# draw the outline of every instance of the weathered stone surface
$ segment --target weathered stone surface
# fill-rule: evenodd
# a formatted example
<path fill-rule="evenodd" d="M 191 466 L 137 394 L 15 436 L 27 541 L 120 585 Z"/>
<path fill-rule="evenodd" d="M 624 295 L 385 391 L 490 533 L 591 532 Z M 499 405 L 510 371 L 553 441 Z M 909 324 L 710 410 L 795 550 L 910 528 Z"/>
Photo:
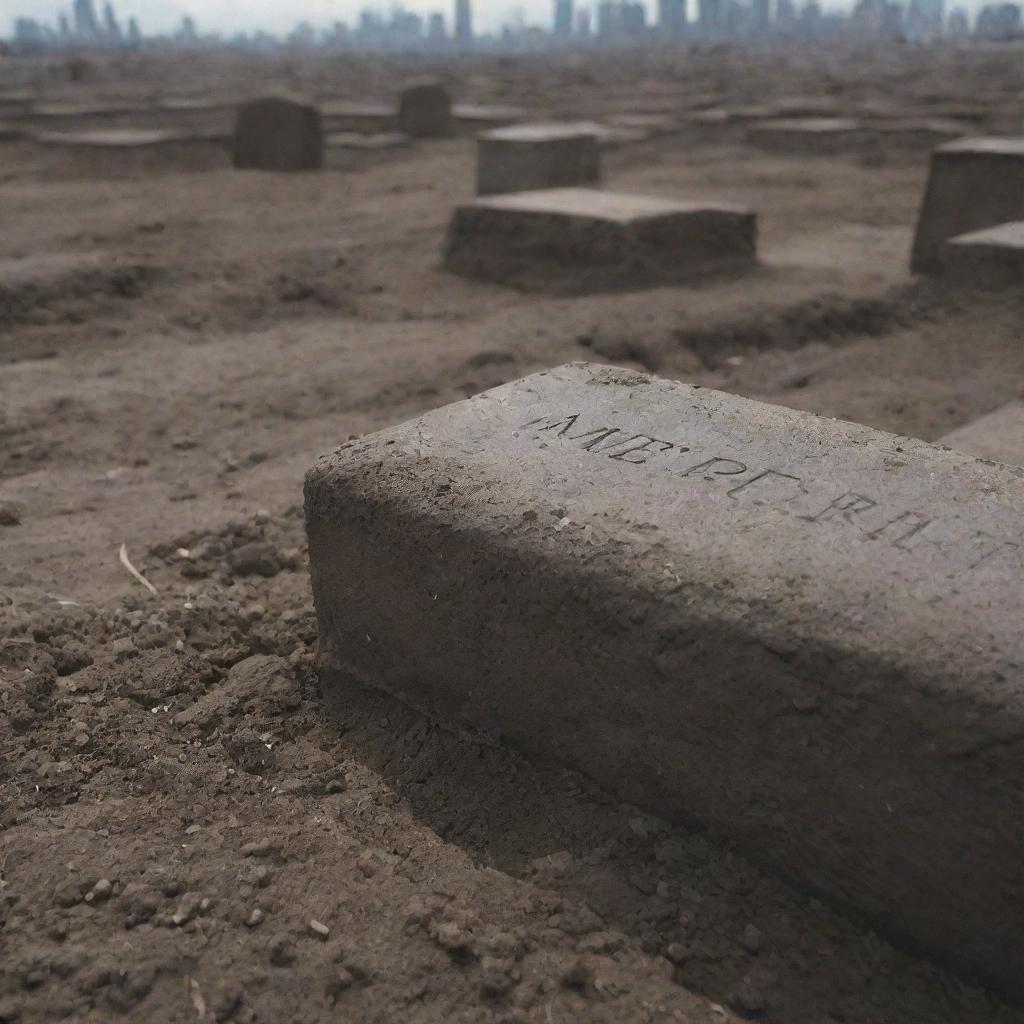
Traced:
<path fill-rule="evenodd" d="M 371 134 L 364 134 L 352 132 L 337 132 L 325 136 L 326 163 L 329 167 L 340 169 L 360 169 L 380 163 L 410 149 L 411 141 L 408 136 L 395 132 Z"/>
<path fill-rule="evenodd" d="M 313 584 L 323 643 L 334 673 L 382 687 L 446 720 L 473 723 L 534 757 L 557 760 L 587 773 L 626 799 L 731 837 L 752 857 L 1021 999 L 1024 993 L 1024 642 L 1020 581 L 1024 558 L 1024 471 L 858 426 L 606 367 L 574 365 L 535 375 L 340 447 L 306 477 L 306 511 Z"/>
<path fill-rule="evenodd" d="M 1024 221 L 1016 221 L 952 237 L 943 247 L 941 257 L 941 271 L 950 278 L 966 282 L 1001 286 L 1024 283 Z"/>
<path fill-rule="evenodd" d="M 400 93 L 398 112 L 398 127 L 400 131 L 413 137 L 443 137 L 451 135 L 454 129 L 454 122 L 451 96 L 443 86 L 435 82 L 422 82 L 407 87 Z"/>
<path fill-rule="evenodd" d="M 1024 402 L 1013 401 L 945 435 L 939 442 L 965 454 L 1018 466 L 1024 466 Z"/>
<path fill-rule="evenodd" d="M 320 115 L 315 107 L 281 97 L 268 97 L 251 101 L 239 107 L 236 123 L 234 143 L 234 164 L 236 168 L 293 172 L 318 169 L 323 165 L 323 136 Z"/>
<path fill-rule="evenodd" d="M 328 134 L 343 132 L 376 133 L 393 132 L 397 130 L 398 122 L 397 110 L 394 105 L 375 102 L 329 101 L 320 106 L 323 129 Z"/>
<path fill-rule="evenodd" d="M 601 131 L 597 124 L 581 123 L 541 123 L 515 126 L 482 133 L 478 138 L 477 159 L 477 191 L 480 195 L 597 184 L 601 179 L 601 163 L 599 139 Z"/>
<path fill-rule="evenodd" d="M 192 138 L 188 133 L 166 130 L 150 129 L 113 128 L 76 131 L 48 132 L 37 132 L 32 137 L 34 141 L 42 145 L 53 145 L 87 148 L 114 149 L 129 149 L 151 147 L 169 143 L 188 141 Z"/>
<path fill-rule="evenodd" d="M 849 149 L 863 141 L 864 134 L 860 124 L 856 120 L 840 118 L 796 118 L 756 122 L 747 129 L 748 140 L 761 148 L 779 152 L 803 155 L 827 155 Z"/>
<path fill-rule="evenodd" d="M 513 106 L 461 103 L 455 103 L 453 107 L 453 117 L 460 127 L 470 131 L 477 131 L 501 127 L 524 121 L 529 115 L 525 109 Z"/>
<path fill-rule="evenodd" d="M 943 242 L 955 236 L 1011 221 L 1024 220 L 1024 138 L 990 138 L 980 137 L 960 140 L 939 147 L 932 154 L 929 178 L 916 229 L 911 261 L 914 271 L 929 272 L 942 269 Z"/>
<path fill-rule="evenodd" d="M 594 190 L 569 188 L 535 191 L 480 198 L 455 210 L 444 246 L 445 264 L 457 273 L 530 289 L 561 292 L 580 292 L 653 285 L 698 279 L 702 276 L 749 267 L 756 255 L 756 214 L 729 204 L 692 203 Z"/>

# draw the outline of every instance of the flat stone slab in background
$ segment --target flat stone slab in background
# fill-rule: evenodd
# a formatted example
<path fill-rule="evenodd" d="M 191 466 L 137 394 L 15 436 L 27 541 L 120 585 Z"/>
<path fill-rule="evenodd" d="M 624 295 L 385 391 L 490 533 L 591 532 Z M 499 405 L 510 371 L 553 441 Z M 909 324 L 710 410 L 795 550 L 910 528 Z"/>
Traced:
<path fill-rule="evenodd" d="M 692 281 L 705 276 L 748 268 L 756 259 L 756 214 L 741 207 L 723 203 L 688 202 L 587 189 L 565 188 L 483 197 L 457 208 L 449 227 L 443 254 L 448 268 L 464 275 L 541 291 L 584 292 Z"/>
<path fill-rule="evenodd" d="M 187 133 L 153 129 L 114 128 L 77 131 L 73 132 L 39 132 L 32 135 L 33 141 L 43 145 L 58 145 L 88 148 L 123 149 L 146 147 L 193 140 L 193 136 Z"/>
<path fill-rule="evenodd" d="M 578 364 L 535 375 L 340 447 L 307 475 L 306 508 L 313 587 L 323 642 L 338 674 L 382 687 L 445 720 L 483 727 L 530 755 L 565 763 L 592 776 L 621 797 L 683 820 L 700 822 L 793 880 L 1022 1000 L 1024 949 L 1024 600 L 1024 472 L 875 430 L 612 368 Z"/>
<path fill-rule="evenodd" d="M 1024 220 L 1024 138 L 979 137 L 963 139 L 938 147 L 932 154 L 928 183 L 920 211 L 912 251 L 912 269 L 919 272 L 940 272 L 943 266 L 944 243 L 952 237 L 1009 222 Z"/>
<path fill-rule="evenodd" d="M 751 124 L 747 131 L 748 141 L 762 148 L 801 155 L 830 154 L 848 148 L 862 141 L 864 136 L 861 124 L 854 119 L 810 117 L 762 121 Z"/>
<path fill-rule="evenodd" d="M 980 418 L 941 437 L 940 442 L 962 453 L 1013 465 L 1024 466 L 1024 402 L 1013 401 Z"/>
<path fill-rule="evenodd" d="M 942 269 L 945 274 L 977 283 L 1006 284 L 1024 284 L 1024 221 L 1016 221 L 957 236 L 948 240 L 944 247 L 942 255 Z"/>
<path fill-rule="evenodd" d="M 595 124 L 583 122 L 523 124 L 482 133 L 477 139 L 477 192 L 481 195 L 550 189 L 598 184 L 601 177 L 601 128 Z"/>

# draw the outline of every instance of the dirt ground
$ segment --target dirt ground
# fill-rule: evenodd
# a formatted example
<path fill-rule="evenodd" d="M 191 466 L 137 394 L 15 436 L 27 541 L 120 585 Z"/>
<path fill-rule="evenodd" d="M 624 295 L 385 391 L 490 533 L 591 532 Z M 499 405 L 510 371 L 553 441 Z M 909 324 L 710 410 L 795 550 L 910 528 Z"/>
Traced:
<path fill-rule="evenodd" d="M 0 1021 L 216 1021 L 715 1022 L 741 1018 L 803 1024 L 1024 1022 L 1024 1013 L 771 876 L 720 839 L 622 806 L 573 773 L 525 762 L 486 737 L 445 730 L 378 692 L 319 688 L 301 512 L 301 477 L 318 454 L 343 441 L 545 367 L 580 358 L 616 363 L 931 440 L 1018 395 L 1024 379 L 1024 296 L 910 279 L 906 264 L 929 151 L 889 145 L 812 158 L 760 152 L 742 141 L 680 131 L 608 150 L 607 187 L 670 197 L 728 199 L 759 211 L 760 266 L 742 279 L 582 298 L 538 296 L 454 278 L 439 267 L 439 249 L 453 205 L 472 196 L 475 151 L 470 137 L 416 144 L 364 170 L 285 176 L 151 161 L 131 171 L 14 139 L 0 147 Z M 982 107 L 980 130 L 1020 130 L 1024 62 L 1018 51 L 904 51 L 893 54 L 661 53 L 636 58 L 480 58 L 443 69 L 458 96 L 568 117 L 664 105 L 761 103 L 800 93 L 847 108 L 874 102 L 934 113 Z M 272 82 L 347 98 L 387 96 L 421 67 L 386 61 L 249 63 L 226 57 L 183 70 L 146 61 L 96 65 L 75 96 L 247 92 Z M 61 67 L 10 62 L 0 84 L 67 98 Z M 118 559 L 121 546 L 157 591 L 147 591 Z"/>

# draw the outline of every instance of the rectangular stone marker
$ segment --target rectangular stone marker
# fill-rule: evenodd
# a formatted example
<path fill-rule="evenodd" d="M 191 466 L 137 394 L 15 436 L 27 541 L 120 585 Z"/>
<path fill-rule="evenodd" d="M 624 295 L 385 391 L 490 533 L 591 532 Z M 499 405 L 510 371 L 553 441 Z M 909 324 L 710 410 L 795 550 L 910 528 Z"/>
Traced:
<path fill-rule="evenodd" d="M 324 649 L 338 675 L 381 687 L 445 720 L 480 726 L 530 755 L 578 768 L 628 800 L 734 839 L 746 854 L 1021 1000 L 1024 996 L 1024 613 L 1024 472 L 871 429 L 608 367 L 576 364 L 532 376 L 342 446 L 311 469 L 304 486 L 313 588 Z"/>
<path fill-rule="evenodd" d="M 753 212 L 727 203 L 687 202 L 586 189 L 554 189 L 480 198 L 457 209 L 449 226 L 444 249 L 445 266 L 457 273 L 528 289 L 559 292 L 583 292 L 693 281 L 703 276 L 747 268 L 756 261 L 756 217 Z"/>
<path fill-rule="evenodd" d="M 477 192 L 482 195 L 597 184 L 601 179 L 600 127 L 595 124 L 581 123 L 519 125 L 486 132 L 478 136 L 477 155 Z"/>
<path fill-rule="evenodd" d="M 753 123 L 747 130 L 747 140 L 761 148 L 775 152 L 804 155 L 829 155 L 848 150 L 863 141 L 864 133 L 859 121 L 843 118 L 796 118 Z"/>
<path fill-rule="evenodd" d="M 1024 402 L 1013 401 L 978 419 L 942 437 L 939 442 L 965 454 L 1018 466 L 1024 466 Z"/>
<path fill-rule="evenodd" d="M 930 272 L 942 269 L 943 243 L 955 236 L 1012 221 L 1024 220 L 1024 138 L 982 138 L 961 139 L 939 147 L 932 154 L 928 183 L 918 219 L 911 260 L 912 269 L 919 272 Z"/>
<path fill-rule="evenodd" d="M 953 237 L 946 242 L 941 254 L 941 271 L 949 277 L 968 282 L 995 285 L 1024 284 L 1024 221 L 1016 221 Z"/>

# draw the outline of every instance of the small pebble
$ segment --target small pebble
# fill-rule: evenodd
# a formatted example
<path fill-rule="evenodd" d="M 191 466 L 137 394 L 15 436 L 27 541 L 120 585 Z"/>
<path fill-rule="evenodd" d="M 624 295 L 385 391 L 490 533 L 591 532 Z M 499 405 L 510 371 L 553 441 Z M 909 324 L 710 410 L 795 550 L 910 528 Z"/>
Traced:
<path fill-rule="evenodd" d="M 315 935 L 322 939 L 326 939 L 330 935 L 330 931 L 329 927 L 314 919 L 309 920 L 309 928 Z"/>

